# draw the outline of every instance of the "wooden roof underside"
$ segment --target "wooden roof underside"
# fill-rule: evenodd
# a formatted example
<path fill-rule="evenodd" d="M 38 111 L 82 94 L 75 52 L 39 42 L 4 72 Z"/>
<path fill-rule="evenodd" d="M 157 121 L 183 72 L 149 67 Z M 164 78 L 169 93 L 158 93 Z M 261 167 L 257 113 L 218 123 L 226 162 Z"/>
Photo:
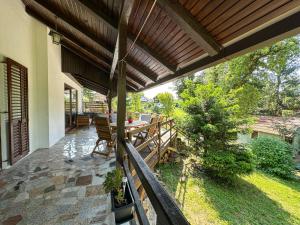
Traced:
<path fill-rule="evenodd" d="M 300 24 L 300 0 L 158 0 L 136 43 L 126 58 L 127 66 L 127 88 L 131 91 L 140 91 L 182 76 L 187 75 L 238 55 L 267 43 L 298 33 Z M 111 72 L 115 80 L 118 74 L 112 68 L 117 37 L 117 32 L 119 16 L 122 9 L 122 0 L 23 0 L 26 12 L 52 29 L 56 28 L 63 36 L 62 44 L 66 50 L 76 55 L 99 70 L 98 76 L 103 76 L 108 81 Z M 135 0 L 128 24 L 128 50 L 139 31 L 153 4 L 153 0 Z M 100 83 L 90 78 L 90 74 L 75 74 L 75 78 L 85 86 L 100 89 L 103 94 L 107 93 L 109 87 L 108 82 Z"/>

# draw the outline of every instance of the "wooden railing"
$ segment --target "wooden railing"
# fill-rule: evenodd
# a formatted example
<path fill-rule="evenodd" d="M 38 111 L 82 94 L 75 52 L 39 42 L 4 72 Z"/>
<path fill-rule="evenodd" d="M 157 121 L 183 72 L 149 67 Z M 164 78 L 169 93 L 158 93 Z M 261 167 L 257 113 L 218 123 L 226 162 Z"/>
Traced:
<path fill-rule="evenodd" d="M 152 146 L 151 153 L 144 159 L 147 163 L 156 156 L 159 159 L 165 154 L 166 151 L 172 141 L 176 142 L 177 133 L 173 119 L 170 119 L 170 120 L 153 123 L 150 124 L 142 127 L 137 128 L 128 132 L 127 133 L 128 139 L 132 142 L 134 138 L 134 135 L 136 135 L 142 132 L 148 132 L 149 134 L 149 135 L 144 142 L 142 142 L 135 146 L 136 150 L 139 152 L 143 151 L 147 146 L 149 146 L 154 143 L 156 146 Z M 156 162 L 151 162 L 155 164 L 150 166 L 153 167 L 158 163 L 159 163 L 159 160 L 157 160 Z M 150 130 L 152 131 L 151 134 L 150 134 Z M 154 133 L 153 130 L 154 130 L 156 131 Z"/>
<path fill-rule="evenodd" d="M 176 140 L 177 134 L 176 129 L 174 129 L 174 124 L 173 120 L 168 120 L 168 121 L 151 124 L 128 132 L 128 139 L 123 142 L 124 147 L 127 154 L 127 159 L 122 163 L 135 201 L 135 206 L 137 218 L 140 225 L 149 225 L 149 221 L 142 205 L 143 197 L 139 194 L 138 189 L 142 188 L 146 193 L 157 215 L 156 225 L 185 225 L 189 224 L 188 222 L 175 202 L 165 189 L 164 189 L 155 176 L 152 170 L 155 165 L 159 163 L 161 158 L 164 154 L 172 142 Z M 132 141 L 135 134 L 144 131 L 150 131 L 148 130 L 154 126 L 158 129 L 156 132 L 142 143 L 137 146 L 133 146 Z M 141 154 L 141 153 L 151 142 L 155 142 L 149 154 L 144 159 Z"/>

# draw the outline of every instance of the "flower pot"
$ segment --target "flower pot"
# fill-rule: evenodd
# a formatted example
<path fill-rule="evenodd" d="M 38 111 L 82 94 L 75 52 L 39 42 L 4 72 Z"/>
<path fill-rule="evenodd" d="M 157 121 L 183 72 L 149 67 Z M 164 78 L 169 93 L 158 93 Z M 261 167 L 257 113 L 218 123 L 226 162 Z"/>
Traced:
<path fill-rule="evenodd" d="M 128 119 L 128 123 L 132 123 L 133 121 L 133 119 Z"/>
<path fill-rule="evenodd" d="M 115 222 L 118 223 L 126 222 L 132 219 L 133 217 L 134 207 L 134 203 L 129 186 L 126 184 L 124 197 L 126 201 L 124 204 L 118 205 L 118 204 L 115 199 L 116 192 L 111 192 L 112 208 L 112 210 L 115 214 Z"/>

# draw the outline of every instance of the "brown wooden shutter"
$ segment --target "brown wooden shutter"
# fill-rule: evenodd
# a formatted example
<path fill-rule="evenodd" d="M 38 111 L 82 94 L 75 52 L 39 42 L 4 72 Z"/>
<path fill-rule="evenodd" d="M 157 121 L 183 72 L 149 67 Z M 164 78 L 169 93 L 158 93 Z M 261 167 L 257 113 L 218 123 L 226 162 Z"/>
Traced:
<path fill-rule="evenodd" d="M 13 164 L 26 155 L 29 151 L 29 142 L 28 119 L 28 83 L 27 68 L 16 62 L 8 58 L 6 61 L 7 63 L 7 76 L 8 98 L 9 124 L 10 132 L 9 131 L 10 149 L 10 163 Z"/>

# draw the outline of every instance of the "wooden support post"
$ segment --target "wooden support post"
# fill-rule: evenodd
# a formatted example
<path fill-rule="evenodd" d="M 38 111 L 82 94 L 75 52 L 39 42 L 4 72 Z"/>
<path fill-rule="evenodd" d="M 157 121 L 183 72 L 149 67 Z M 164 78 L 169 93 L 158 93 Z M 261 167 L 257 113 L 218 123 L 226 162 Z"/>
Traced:
<path fill-rule="evenodd" d="M 126 55 L 127 47 L 127 28 L 129 17 L 131 13 L 134 1 L 132 0 L 124 0 L 122 12 L 120 18 L 118 29 L 118 44 L 117 48 L 118 60 L 118 76 L 117 93 L 118 97 L 117 120 L 117 160 L 121 165 L 123 164 L 124 156 L 125 149 L 122 143 L 125 139 L 125 130 L 126 108 L 126 64 L 125 60 L 123 60 Z"/>
<path fill-rule="evenodd" d="M 125 138 L 125 129 L 126 109 L 126 64 L 124 61 L 120 61 L 118 66 L 119 66 L 118 82 L 117 87 L 118 100 L 117 115 L 117 159 L 120 164 L 124 163 L 123 162 L 124 156 L 124 148 L 122 144 L 122 142 Z M 126 46 L 126 40 L 125 38 L 125 42 L 124 46 Z M 120 43 L 122 42 L 121 40 Z"/>

